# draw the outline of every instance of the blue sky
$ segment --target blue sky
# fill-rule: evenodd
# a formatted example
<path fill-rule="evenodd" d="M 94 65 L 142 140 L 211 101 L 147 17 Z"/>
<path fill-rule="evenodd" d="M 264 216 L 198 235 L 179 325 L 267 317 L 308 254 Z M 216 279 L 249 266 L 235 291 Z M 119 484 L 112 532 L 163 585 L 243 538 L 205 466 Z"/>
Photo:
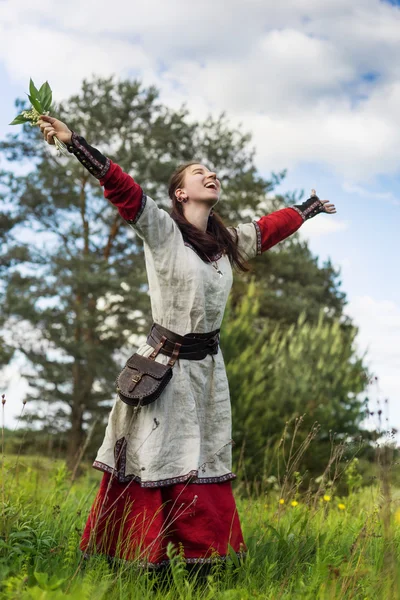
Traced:
<path fill-rule="evenodd" d="M 16 129 L 6 126 L 15 115 L 13 100 L 27 91 L 30 75 L 38 84 L 48 79 L 58 100 L 77 92 L 83 78 L 94 74 L 139 77 L 145 85 L 155 84 L 161 91 L 161 100 L 175 108 L 185 102 L 194 117 L 199 118 L 225 110 L 231 121 L 252 132 L 257 154 L 257 166 L 264 176 L 287 167 L 289 173 L 278 192 L 316 189 L 319 195 L 336 203 L 337 215 L 317 217 L 303 226 L 300 233 L 309 240 L 311 250 L 323 260 L 329 257 L 342 269 L 342 287 L 350 301 L 346 311 L 360 328 L 357 344 L 361 353 L 368 349 L 367 362 L 380 380 L 372 395 L 390 398 L 391 424 L 400 428 L 400 290 L 398 261 L 400 254 L 400 110 L 400 3 L 375 0 L 289 0 L 279 4 L 271 0 L 230 0 L 229 13 L 223 0 L 205 0 L 196 6 L 183 0 L 150 0 L 137 6 L 126 0 L 114 1 L 112 19 L 108 2 L 97 0 L 95 13 L 90 3 L 79 4 L 77 0 L 54 2 L 43 0 L 37 7 L 25 0 L 3 0 L 0 4 L 0 82 L 1 137 Z M 19 412 L 20 400 L 24 387 L 13 368 L 5 372 L 11 382 L 9 396 L 13 403 L 8 409 L 8 419 Z"/>

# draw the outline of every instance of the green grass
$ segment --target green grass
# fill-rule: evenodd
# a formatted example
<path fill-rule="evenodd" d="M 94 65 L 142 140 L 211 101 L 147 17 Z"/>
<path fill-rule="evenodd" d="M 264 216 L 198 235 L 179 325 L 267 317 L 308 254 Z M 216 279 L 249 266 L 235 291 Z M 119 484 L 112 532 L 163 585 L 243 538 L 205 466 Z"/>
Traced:
<path fill-rule="evenodd" d="M 244 600 L 256 598 L 277 599 L 329 599 L 392 600 L 398 597 L 400 571 L 398 563 L 400 544 L 400 518 L 397 499 L 391 502 L 389 496 L 383 497 L 377 487 L 363 488 L 346 498 L 337 498 L 332 491 L 330 500 L 309 498 L 306 505 L 300 496 L 297 505 L 292 507 L 293 497 L 287 497 L 284 504 L 279 504 L 279 492 L 274 491 L 257 498 L 238 498 L 238 505 L 248 550 L 248 557 L 242 565 L 233 557 L 225 572 L 218 572 L 218 566 L 204 583 L 189 580 L 180 556 L 170 547 L 172 566 L 168 581 L 163 583 L 158 575 L 138 571 L 132 563 L 122 563 L 111 568 L 106 559 L 99 556 L 83 562 L 78 546 L 79 539 L 102 475 L 88 467 L 77 481 L 71 484 L 62 462 L 34 457 L 7 457 L 4 466 L 4 480 L 0 491 L 4 496 L 0 533 L 0 599 L 40 600 L 69 598 L 74 599 L 189 599 Z M 338 507 L 341 502 L 346 506 L 343 510 Z"/>

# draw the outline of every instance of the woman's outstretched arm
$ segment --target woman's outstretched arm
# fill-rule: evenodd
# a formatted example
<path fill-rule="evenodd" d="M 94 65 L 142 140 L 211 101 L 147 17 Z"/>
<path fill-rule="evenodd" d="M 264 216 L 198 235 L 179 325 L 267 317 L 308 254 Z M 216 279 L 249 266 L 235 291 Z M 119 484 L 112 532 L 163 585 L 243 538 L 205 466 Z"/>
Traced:
<path fill-rule="evenodd" d="M 69 152 L 75 155 L 84 167 L 97 179 L 104 188 L 104 195 L 118 210 L 120 214 L 126 221 L 133 223 L 139 218 L 143 203 L 143 190 L 130 175 L 124 173 L 120 166 L 114 163 L 95 148 L 89 145 L 84 138 L 72 131 L 62 122 L 50 116 L 41 116 L 39 124 L 45 139 L 50 144 L 54 144 L 53 137 L 55 135 L 66 144 Z"/>
<path fill-rule="evenodd" d="M 45 139 L 50 144 L 54 144 L 53 137 L 55 135 L 66 144 L 68 149 L 93 176 L 97 178 L 104 189 L 104 195 L 118 210 L 122 217 L 148 245 L 152 250 L 163 252 L 164 245 L 177 243 L 181 235 L 174 221 L 166 211 L 158 207 L 154 201 L 146 195 L 140 185 L 128 174 L 124 172 L 118 164 L 114 163 L 95 148 L 89 145 L 84 138 L 72 131 L 62 122 L 49 116 L 41 116 L 39 124 Z"/>
<path fill-rule="evenodd" d="M 304 222 L 322 212 L 332 214 L 336 213 L 335 206 L 327 200 L 320 200 L 316 195 L 314 190 L 312 190 L 312 196 L 307 200 L 301 204 L 279 210 L 262 217 L 258 220 L 253 222 L 256 228 L 257 234 L 257 253 L 260 254 L 296 232 Z"/>
<path fill-rule="evenodd" d="M 315 191 L 312 189 L 312 195 L 308 200 L 301 204 L 288 208 L 281 209 L 264 216 L 257 220 L 247 223 L 243 223 L 232 229 L 235 234 L 239 249 L 243 257 L 249 260 L 261 254 L 288 237 L 297 231 L 305 221 L 313 217 L 321 212 L 325 212 L 331 214 L 336 213 L 335 206 L 327 200 L 321 200 L 315 195 Z"/>

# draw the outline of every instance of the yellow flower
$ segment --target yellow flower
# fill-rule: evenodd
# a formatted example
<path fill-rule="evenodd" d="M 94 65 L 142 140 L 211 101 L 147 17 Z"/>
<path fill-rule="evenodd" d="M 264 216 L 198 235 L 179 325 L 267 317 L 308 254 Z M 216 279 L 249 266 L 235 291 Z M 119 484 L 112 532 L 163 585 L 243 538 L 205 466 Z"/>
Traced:
<path fill-rule="evenodd" d="M 285 501 L 282 497 L 279 501 L 279 504 L 282 505 L 286 502 Z"/>
<path fill-rule="evenodd" d="M 398 509 L 397 509 L 394 515 L 394 519 L 396 524 L 400 524 L 400 508 Z"/>
<path fill-rule="evenodd" d="M 296 507 L 298 505 L 298 501 L 294 500 L 291 502 L 291 506 L 294 507 Z"/>
<path fill-rule="evenodd" d="M 331 500 L 331 496 L 327 495 L 324 495 L 323 498 L 324 501 L 329 502 Z"/>
<path fill-rule="evenodd" d="M 340 510 L 345 510 L 346 508 L 345 504 L 341 503 L 340 504 L 339 502 L 338 507 Z"/>

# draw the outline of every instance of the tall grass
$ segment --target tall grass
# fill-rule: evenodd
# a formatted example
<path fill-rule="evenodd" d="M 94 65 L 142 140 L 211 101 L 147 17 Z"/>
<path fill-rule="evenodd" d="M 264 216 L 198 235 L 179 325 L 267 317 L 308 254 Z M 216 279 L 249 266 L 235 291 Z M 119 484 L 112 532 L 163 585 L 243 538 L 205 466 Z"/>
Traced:
<path fill-rule="evenodd" d="M 102 475 L 82 464 L 83 475 L 71 477 L 62 461 L 26 456 L 3 456 L 2 468 L 3 476 L 2 486 L 3 504 L 0 532 L 0 599 L 45 600 L 54 598 L 123 600 L 134 599 L 205 599 L 244 600 L 257 598 L 276 599 L 368 599 L 391 600 L 399 597 L 400 581 L 399 555 L 400 545 L 400 494 L 391 486 L 393 463 L 392 444 L 382 443 L 377 449 L 379 476 L 371 486 L 363 487 L 355 458 L 347 464 L 342 462 L 343 447 L 333 445 L 331 459 L 317 482 L 305 492 L 302 488 L 302 475 L 296 470 L 302 453 L 315 442 L 315 427 L 299 448 L 292 443 L 277 450 L 282 467 L 280 478 L 274 478 L 265 473 L 265 480 L 256 493 L 245 482 L 236 486 L 238 506 L 248 550 L 247 558 L 243 562 L 233 553 L 225 564 L 216 562 L 207 576 L 187 570 L 180 549 L 169 546 L 170 569 L 162 572 L 143 571 L 135 562 L 119 560 L 110 563 L 105 556 L 96 555 L 84 560 L 77 545 Z M 344 478 L 350 493 L 345 498 L 337 495 L 337 482 Z M 294 423 L 294 436 L 301 425 L 300 419 Z"/>

